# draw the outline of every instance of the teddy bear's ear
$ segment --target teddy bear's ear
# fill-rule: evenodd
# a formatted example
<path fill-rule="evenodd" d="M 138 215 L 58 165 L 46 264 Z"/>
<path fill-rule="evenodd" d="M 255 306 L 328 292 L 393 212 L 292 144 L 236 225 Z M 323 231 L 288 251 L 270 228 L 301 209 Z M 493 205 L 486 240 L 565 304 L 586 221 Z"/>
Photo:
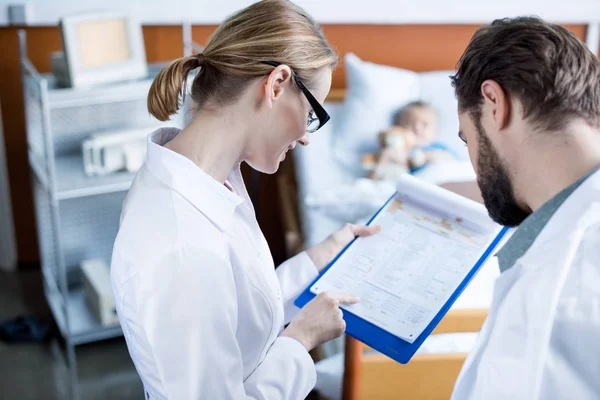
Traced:
<path fill-rule="evenodd" d="M 361 160 L 362 163 L 372 163 L 375 161 L 375 157 L 374 154 L 370 153 L 364 155 Z"/>
<path fill-rule="evenodd" d="M 394 133 L 403 135 L 411 131 L 407 129 L 407 128 L 399 126 L 396 126 L 394 129 Z"/>
<path fill-rule="evenodd" d="M 364 169 L 368 171 L 370 171 L 374 169 L 375 168 L 376 160 L 375 154 L 370 153 L 365 155 L 361 158 L 361 164 Z"/>

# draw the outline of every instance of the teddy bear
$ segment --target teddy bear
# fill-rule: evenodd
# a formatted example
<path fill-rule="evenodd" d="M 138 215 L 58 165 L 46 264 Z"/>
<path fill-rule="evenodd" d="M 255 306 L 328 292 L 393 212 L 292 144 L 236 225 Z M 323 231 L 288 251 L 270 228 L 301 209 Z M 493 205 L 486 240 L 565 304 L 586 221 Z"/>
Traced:
<path fill-rule="evenodd" d="M 394 126 L 379 133 L 380 152 L 367 154 L 362 157 L 361 163 L 363 167 L 368 173 L 368 177 L 375 180 L 382 180 L 395 181 L 405 174 L 416 168 L 423 166 L 426 162 L 426 158 L 424 152 L 416 147 L 416 136 L 411 130 L 398 126 Z"/>

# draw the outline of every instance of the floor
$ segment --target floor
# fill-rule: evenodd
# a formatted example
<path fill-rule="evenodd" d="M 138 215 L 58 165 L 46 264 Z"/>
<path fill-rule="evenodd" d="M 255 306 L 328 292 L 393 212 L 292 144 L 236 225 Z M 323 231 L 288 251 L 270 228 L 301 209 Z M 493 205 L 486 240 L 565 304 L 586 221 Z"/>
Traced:
<path fill-rule="evenodd" d="M 66 367 L 65 353 L 59 339 L 47 344 L 28 343 L 22 344 L 7 344 L 0 341 L 0 399 L 7 400 L 42 400 L 69 399 L 69 373 Z M 79 399 L 84 400 L 109 399 L 114 400 L 143 399 L 143 388 L 129 356 L 123 339 L 115 339 L 77 347 L 78 372 L 80 384 Z M 0 271 L 0 321 L 22 315 L 36 315 L 51 323 L 52 318 L 43 295 L 41 274 L 36 271 L 9 273 Z"/>

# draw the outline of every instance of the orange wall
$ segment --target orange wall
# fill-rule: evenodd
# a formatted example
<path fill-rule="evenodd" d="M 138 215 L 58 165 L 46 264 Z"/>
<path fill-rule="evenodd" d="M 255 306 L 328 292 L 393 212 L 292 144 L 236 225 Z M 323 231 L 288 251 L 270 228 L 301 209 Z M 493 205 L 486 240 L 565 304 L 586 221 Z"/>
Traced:
<path fill-rule="evenodd" d="M 323 29 L 327 37 L 340 56 L 340 62 L 346 52 L 353 52 L 365 60 L 420 71 L 440 69 L 453 69 L 477 26 L 473 25 L 325 25 Z M 20 75 L 17 29 L 2 27 L 0 34 L 0 95 L 7 153 L 9 174 L 17 237 L 19 260 L 23 262 L 37 262 L 39 258 L 27 157 L 23 103 Z M 183 51 L 181 28 L 176 26 L 148 26 L 143 28 L 148 62 L 171 60 L 181 56 Z M 47 73 L 50 69 L 50 53 L 61 49 L 59 30 L 55 27 L 28 27 L 27 32 L 29 57 L 38 70 Z M 194 26 L 193 39 L 201 44 L 205 43 L 216 26 Z M 334 74 L 333 88 L 343 88 L 345 84 L 343 62 Z M 585 25 L 569 26 L 582 40 L 585 35 Z M 271 192 L 270 178 L 266 178 L 267 185 L 260 184 L 264 192 Z M 268 236 L 277 237 L 277 226 L 269 222 L 274 227 Z"/>

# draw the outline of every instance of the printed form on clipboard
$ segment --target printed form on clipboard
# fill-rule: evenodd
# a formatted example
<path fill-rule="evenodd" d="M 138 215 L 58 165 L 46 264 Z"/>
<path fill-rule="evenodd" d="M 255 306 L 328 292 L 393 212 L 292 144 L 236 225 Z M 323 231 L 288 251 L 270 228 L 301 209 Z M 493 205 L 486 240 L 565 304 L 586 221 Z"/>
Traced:
<path fill-rule="evenodd" d="M 342 309 L 356 316 L 360 322 L 348 318 L 346 312 L 347 333 L 385 353 L 376 342 L 377 331 L 372 330 L 373 326 L 402 341 L 396 345 L 397 354 L 387 354 L 401 362 L 410 358 L 444 315 L 497 245 L 507 230 L 492 221 L 483 205 L 447 190 L 407 175 L 398 182 L 397 191 L 370 221 L 369 225 L 381 225 L 382 231 L 376 235 L 355 239 L 307 289 L 297 302 L 300 306 L 321 292 L 335 292 L 360 296 L 360 302 L 352 305 L 342 305 Z M 386 343 L 387 350 L 394 352 L 393 339 L 380 336 Z M 361 324 L 365 321 L 372 325 L 371 330 L 361 330 Z"/>

